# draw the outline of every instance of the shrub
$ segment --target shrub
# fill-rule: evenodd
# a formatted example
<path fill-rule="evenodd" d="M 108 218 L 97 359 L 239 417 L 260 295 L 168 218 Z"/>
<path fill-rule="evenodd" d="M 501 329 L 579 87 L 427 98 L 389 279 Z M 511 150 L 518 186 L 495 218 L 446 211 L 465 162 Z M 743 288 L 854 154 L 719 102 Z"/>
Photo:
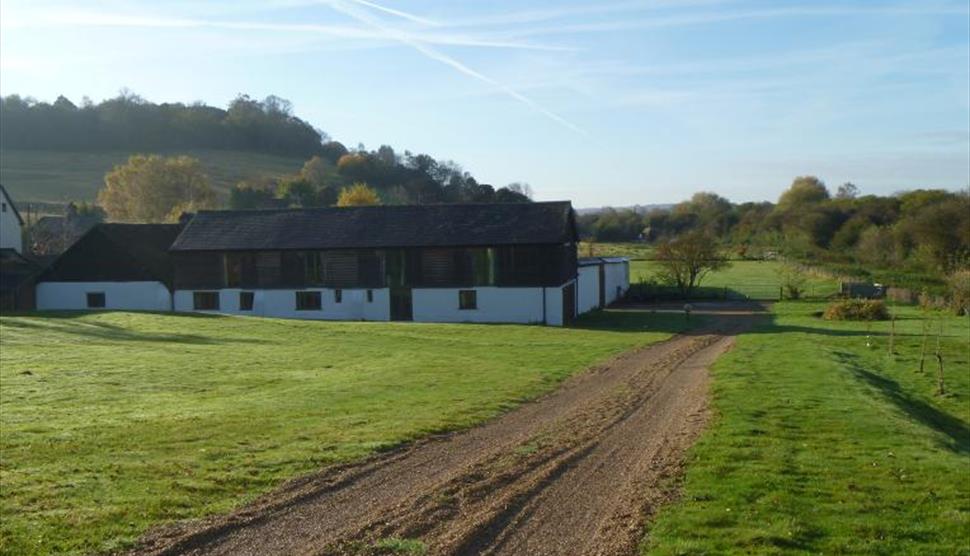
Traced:
<path fill-rule="evenodd" d="M 891 317 L 883 301 L 879 300 L 848 299 L 834 302 L 828 306 L 823 314 L 823 318 L 827 320 L 887 320 Z"/>
<path fill-rule="evenodd" d="M 950 307 L 955 311 L 957 315 L 962 315 L 966 313 L 970 313 L 970 269 L 966 269 L 953 272 L 947 279 L 947 291 Z"/>

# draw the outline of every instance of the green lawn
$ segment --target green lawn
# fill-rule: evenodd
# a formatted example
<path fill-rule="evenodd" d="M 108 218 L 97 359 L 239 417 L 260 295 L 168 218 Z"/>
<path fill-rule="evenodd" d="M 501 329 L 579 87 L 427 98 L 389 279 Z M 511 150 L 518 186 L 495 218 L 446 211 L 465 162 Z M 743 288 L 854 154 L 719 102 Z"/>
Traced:
<path fill-rule="evenodd" d="M 871 325 L 874 347 L 866 348 L 867 323 L 830 323 L 811 316 L 822 304 L 786 303 L 775 305 L 773 321 L 739 338 L 736 347 L 714 365 L 713 405 L 718 416 L 692 452 L 681 502 L 661 512 L 644 545 L 644 554 L 800 553 L 827 554 L 970 554 L 970 320 L 946 316 L 943 347 L 948 395 L 936 396 L 935 360 L 928 361 L 926 374 L 917 373 L 921 322 L 918 308 L 898 309 L 896 357 L 888 355 L 888 322 Z"/>
<path fill-rule="evenodd" d="M 763 261 L 742 260 L 731 261 L 727 268 L 709 274 L 703 279 L 701 286 L 707 288 L 726 288 L 757 299 L 777 299 L 781 283 L 778 273 L 783 263 L 776 261 Z M 808 272 L 805 293 L 808 297 L 824 297 L 838 292 L 839 288 L 838 280 L 816 273 Z M 654 279 L 660 268 L 659 262 L 650 260 L 633 260 L 630 264 L 630 283 Z"/>
<path fill-rule="evenodd" d="M 112 313 L 0 317 L 0 552 L 7 554 L 85 553 L 123 548 L 152 524 L 228 510 L 291 477 L 324 465 L 359 457 L 432 432 L 470 426 L 549 389 L 570 374 L 630 347 L 666 338 L 683 325 L 681 317 L 625 312 L 603 312 L 581 319 L 576 328 L 502 325 L 438 325 L 407 323 L 333 323 L 271 319 Z"/>
<path fill-rule="evenodd" d="M 95 201 L 98 190 L 102 188 L 104 175 L 115 165 L 124 163 L 133 152 L 73 152 L 33 150 L 6 150 L 0 151 L 0 181 L 13 197 L 16 203 L 24 203 L 32 201 L 53 202 L 65 202 L 73 200 Z M 170 153 L 160 153 L 169 155 L 184 154 L 198 158 L 207 172 L 214 188 L 223 196 L 230 187 L 243 179 L 264 175 L 273 176 L 297 172 L 302 167 L 303 159 L 248 152 L 215 150 L 188 150 Z"/>

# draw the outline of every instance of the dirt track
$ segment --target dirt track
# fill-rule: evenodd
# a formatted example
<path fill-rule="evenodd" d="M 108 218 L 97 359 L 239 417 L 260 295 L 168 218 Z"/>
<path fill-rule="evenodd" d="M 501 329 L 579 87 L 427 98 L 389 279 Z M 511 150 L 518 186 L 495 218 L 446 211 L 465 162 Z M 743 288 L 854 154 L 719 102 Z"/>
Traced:
<path fill-rule="evenodd" d="M 137 554 L 371 554 L 372 542 L 386 537 L 421 538 L 432 554 L 634 554 L 648 518 L 674 496 L 684 454 L 707 422 L 708 366 L 733 344 L 733 335 L 745 328 L 752 317 L 718 317 L 710 329 L 627 353 L 569 380 L 558 390 L 475 429 L 429 439 L 355 464 L 331 468 L 290 483 L 230 515 L 155 531 L 144 537 Z"/>

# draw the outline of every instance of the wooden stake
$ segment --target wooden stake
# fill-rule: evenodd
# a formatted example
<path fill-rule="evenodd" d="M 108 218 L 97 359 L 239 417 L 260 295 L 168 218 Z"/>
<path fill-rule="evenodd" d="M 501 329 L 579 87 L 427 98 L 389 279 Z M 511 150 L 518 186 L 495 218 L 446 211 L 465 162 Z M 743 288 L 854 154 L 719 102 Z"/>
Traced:
<path fill-rule="evenodd" d="M 943 334 L 944 326 L 944 319 L 941 317 L 939 331 L 937 339 L 936 351 L 935 355 L 938 362 L 938 395 L 945 395 L 944 374 L 944 365 L 941 347 L 941 338 Z"/>
<path fill-rule="evenodd" d="M 889 342 L 889 355 L 892 356 L 895 354 L 894 345 L 895 328 L 895 324 L 896 318 L 894 313 L 891 319 L 891 326 Z"/>
<path fill-rule="evenodd" d="M 928 327 L 926 318 L 924 317 L 922 324 L 922 330 L 923 336 L 921 346 L 919 366 L 919 373 L 924 373 L 925 358 L 928 339 Z"/>

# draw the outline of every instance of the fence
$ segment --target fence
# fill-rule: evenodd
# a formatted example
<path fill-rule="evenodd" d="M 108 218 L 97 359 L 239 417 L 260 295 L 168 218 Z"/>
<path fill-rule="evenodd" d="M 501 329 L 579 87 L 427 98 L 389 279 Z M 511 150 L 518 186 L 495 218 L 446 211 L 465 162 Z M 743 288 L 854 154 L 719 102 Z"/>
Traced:
<path fill-rule="evenodd" d="M 789 298 L 783 288 L 776 283 L 747 283 L 734 285 L 716 286 L 707 286 L 695 288 L 690 295 L 690 300 L 765 301 L 774 301 Z M 681 300 L 685 299 L 682 293 L 677 287 L 650 283 L 635 283 L 630 286 L 628 297 L 634 301 L 658 301 Z M 802 299 L 818 299 L 831 297 L 838 294 L 837 286 L 806 285 L 801 295 Z"/>

